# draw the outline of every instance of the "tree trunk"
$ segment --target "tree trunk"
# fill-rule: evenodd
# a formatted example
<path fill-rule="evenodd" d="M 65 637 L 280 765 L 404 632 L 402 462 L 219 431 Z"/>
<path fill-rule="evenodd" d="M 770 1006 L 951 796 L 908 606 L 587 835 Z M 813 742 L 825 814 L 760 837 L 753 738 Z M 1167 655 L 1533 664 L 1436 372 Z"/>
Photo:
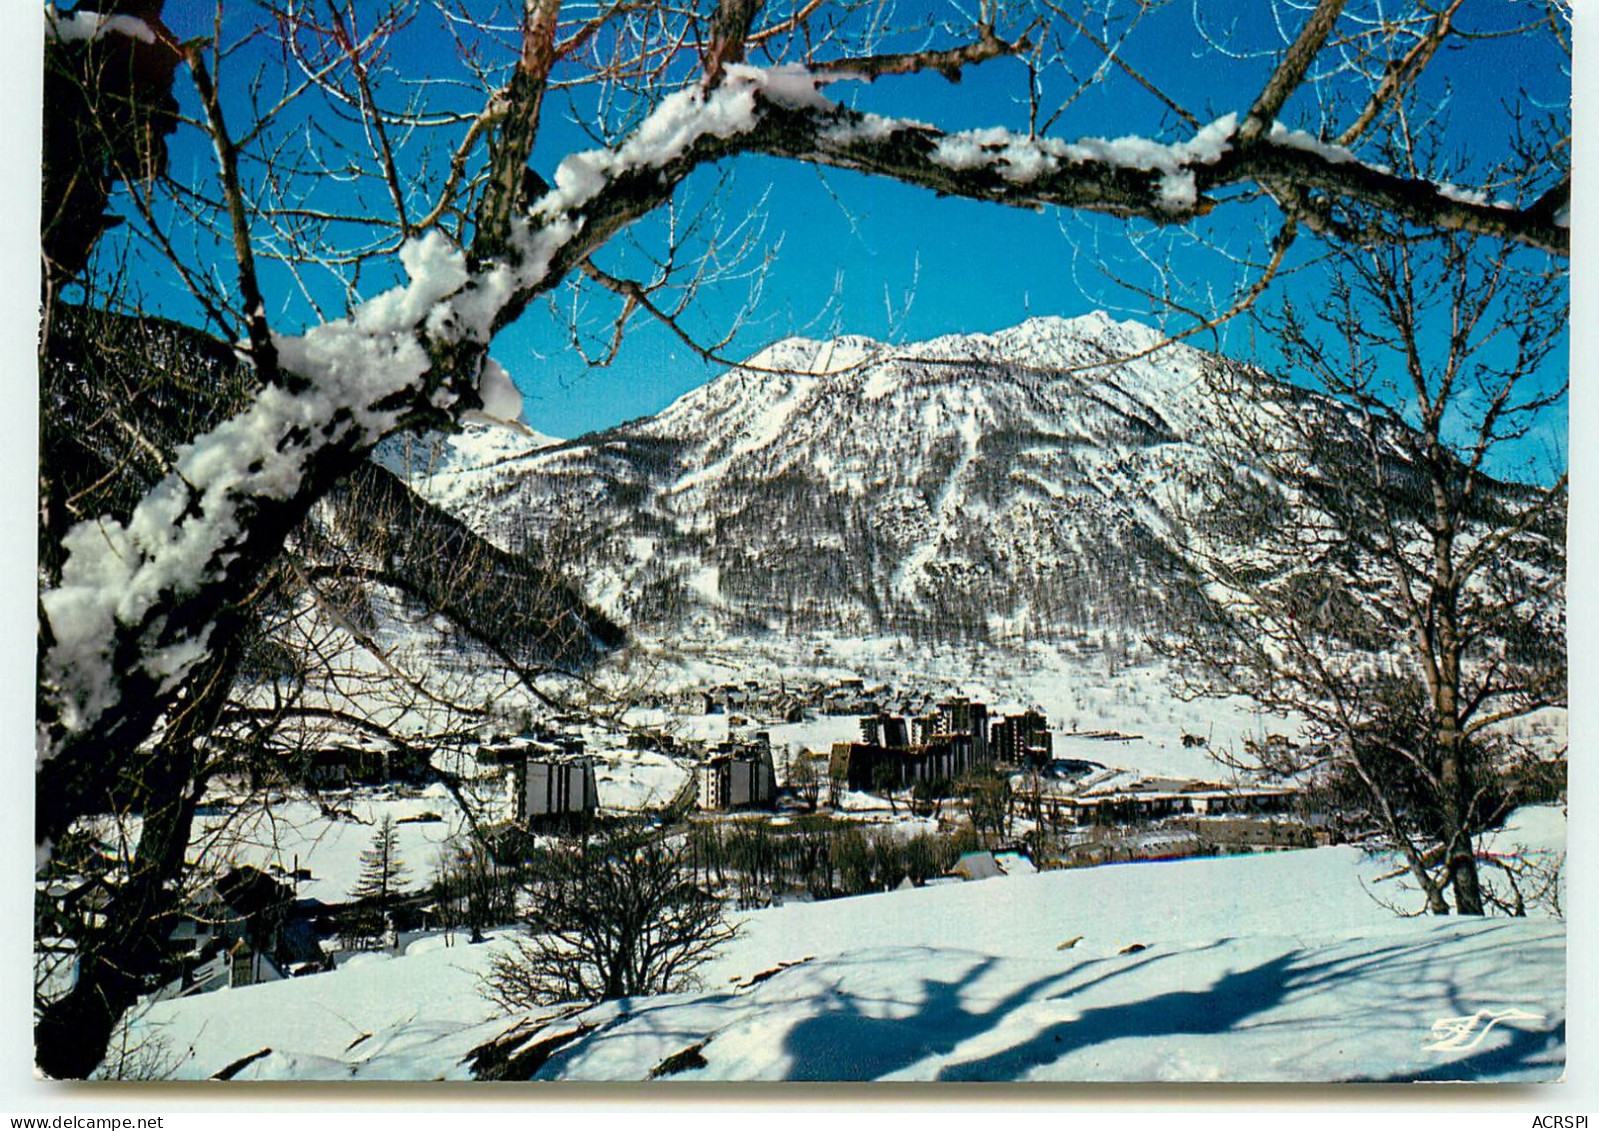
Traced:
<path fill-rule="evenodd" d="M 1474 852 L 1474 777 L 1468 764 L 1471 747 L 1459 731 L 1459 702 L 1461 655 L 1455 596 L 1457 586 L 1452 564 L 1452 538 L 1440 538 L 1434 577 L 1435 600 L 1440 608 L 1438 636 L 1438 681 L 1434 691 L 1434 704 L 1440 792 L 1439 806 L 1446 857 L 1446 884 L 1453 889 L 1456 913 L 1466 915 L 1483 915 L 1484 911 Z"/>
<path fill-rule="evenodd" d="M 238 652 L 230 647 L 190 680 L 200 697 L 174 725 L 167 739 L 151 752 L 138 778 L 144 823 L 127 879 L 105 910 L 105 925 L 79 941 L 79 961 L 72 989 L 38 1009 L 35 1031 L 35 1063 L 42 1072 L 56 1079 L 85 1079 L 100 1065 L 119 1020 L 169 967 L 167 936 L 178 908 L 181 875 L 195 811 L 203 786 L 198 738 L 210 731 L 230 689 L 237 669 Z"/>
<path fill-rule="evenodd" d="M 1440 767 L 1440 782 L 1444 795 L 1441 807 L 1445 822 L 1447 862 L 1447 885 L 1453 889 L 1456 913 L 1464 915 L 1483 915 L 1484 908 L 1473 845 L 1470 776 L 1463 765 L 1462 744 L 1457 736 L 1450 732 L 1448 745 L 1443 748 Z"/>

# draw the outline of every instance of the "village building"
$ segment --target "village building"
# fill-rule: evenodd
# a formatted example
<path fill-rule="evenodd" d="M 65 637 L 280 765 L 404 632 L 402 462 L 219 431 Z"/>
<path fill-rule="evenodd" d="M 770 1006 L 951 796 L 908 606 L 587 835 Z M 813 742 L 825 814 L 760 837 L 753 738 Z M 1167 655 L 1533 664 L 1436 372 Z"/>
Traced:
<path fill-rule="evenodd" d="M 252 866 L 241 866 L 205 886 L 190 899 L 169 934 L 169 941 L 182 963 L 179 977 L 160 991 L 159 997 L 180 997 L 283 979 L 291 970 L 320 968 L 323 957 L 317 939 L 317 932 L 290 888 Z"/>
<path fill-rule="evenodd" d="M 591 815 L 599 806 L 593 759 L 584 755 L 529 756 L 518 772 L 514 768 L 512 778 L 516 804 L 515 821 L 524 825 L 569 819 L 581 820 Z"/>
<path fill-rule="evenodd" d="M 218 950 L 198 965 L 186 970 L 181 978 L 158 991 L 156 998 L 188 997 L 228 988 L 237 988 L 283 980 L 287 975 L 268 953 L 254 948 L 247 939 L 240 938 L 228 949 Z"/>
<path fill-rule="evenodd" d="M 903 717 L 883 713 L 860 718 L 860 726 L 863 741 L 868 744 L 892 748 L 902 748 L 910 745 L 907 723 Z"/>
<path fill-rule="evenodd" d="M 695 769 L 698 807 L 704 810 L 719 811 L 742 808 L 770 808 L 776 803 L 776 779 L 768 733 L 760 731 L 752 742 L 743 743 L 731 742 L 720 744 Z"/>
<path fill-rule="evenodd" d="M 399 781 L 419 782 L 426 773 L 427 757 L 419 750 L 396 747 L 386 742 L 371 741 L 344 743 L 307 752 L 296 761 L 297 771 L 302 783 L 313 790 L 343 789 L 356 785 L 381 785 Z"/>
<path fill-rule="evenodd" d="M 954 697 L 937 703 L 931 711 L 910 719 L 885 712 L 877 712 L 860 718 L 862 746 L 885 750 L 921 750 L 916 758 L 906 755 L 898 756 L 897 761 L 905 765 L 901 776 L 906 782 L 930 777 L 960 776 L 972 768 L 990 764 L 993 760 L 989 742 L 986 704 L 963 697 Z M 882 762 L 883 756 L 862 752 L 856 760 Z M 918 758 L 938 763 L 937 769 L 917 768 Z M 945 772 L 944 765 L 954 765 L 956 770 Z M 870 782 L 872 771 L 862 771 Z"/>
<path fill-rule="evenodd" d="M 1086 825 L 1127 825 L 1173 817 L 1281 813 L 1291 808 L 1298 791 L 1288 787 L 1229 787 L 1215 783 L 1153 779 L 1119 785 L 1098 792 L 1093 789 L 1075 791 L 1052 788 L 1040 789 L 1036 797 L 1025 798 L 1023 804 L 1037 812 L 1039 820 L 1047 826 L 1056 828 Z"/>
<path fill-rule="evenodd" d="M 1011 715 L 997 721 L 992 725 L 990 742 L 994 757 L 997 761 L 1013 765 L 1047 766 L 1053 760 L 1053 744 L 1046 717 L 1039 712 L 1030 710 L 1018 715 Z"/>
<path fill-rule="evenodd" d="M 899 747 L 889 747 L 863 742 L 833 744 L 829 769 L 830 777 L 841 780 L 852 790 L 871 792 L 884 788 L 900 789 L 919 781 L 952 780 L 963 776 L 971 766 L 969 741 L 942 739 L 936 741 Z"/>
<path fill-rule="evenodd" d="M 964 768 L 990 765 L 993 760 L 989 742 L 986 704 L 963 697 L 953 697 L 934 704 L 933 710 L 909 720 L 909 729 L 917 746 L 947 745 L 953 749 Z M 887 716 L 882 716 L 877 728 L 884 738 L 889 738 L 886 722 Z M 871 742 L 868 720 L 863 720 L 863 735 Z M 888 746 L 897 745 L 893 740 L 882 743 Z"/>
<path fill-rule="evenodd" d="M 508 800 L 514 821 L 522 826 L 581 823 L 594 813 L 599 804 L 593 757 L 585 756 L 583 740 L 568 734 L 548 732 L 521 736 L 504 743 L 483 745 L 476 754 L 479 763 L 506 767 Z"/>
<path fill-rule="evenodd" d="M 247 938 L 241 938 L 227 953 L 228 983 L 230 987 L 235 988 L 282 980 L 286 975 L 269 954 L 254 949 Z"/>
<path fill-rule="evenodd" d="M 1019 852 L 1003 852 L 975 851 L 961 854 L 946 875 L 969 881 L 1009 876 L 1034 874 L 1037 870 L 1032 861 Z"/>
<path fill-rule="evenodd" d="M 628 750 L 657 752 L 670 756 L 686 756 L 690 749 L 689 742 L 660 730 L 646 729 L 629 731 L 626 738 L 626 745 Z"/>
<path fill-rule="evenodd" d="M 988 745 L 987 705 L 961 696 L 938 702 L 935 711 L 936 727 L 933 737 L 966 738 L 970 743 L 971 764 L 975 766 L 988 765 L 991 761 Z"/>

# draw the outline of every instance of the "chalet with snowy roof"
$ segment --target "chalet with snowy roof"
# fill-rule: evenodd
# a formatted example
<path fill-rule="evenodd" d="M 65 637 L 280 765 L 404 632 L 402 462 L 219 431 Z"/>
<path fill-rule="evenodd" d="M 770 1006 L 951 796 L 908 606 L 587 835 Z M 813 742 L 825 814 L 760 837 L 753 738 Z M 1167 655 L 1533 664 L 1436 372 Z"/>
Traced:
<path fill-rule="evenodd" d="M 1019 852 L 1001 852 L 978 851 L 962 853 L 946 875 L 965 880 L 978 880 L 1009 876 L 1034 874 L 1037 870 L 1032 861 Z"/>
<path fill-rule="evenodd" d="M 296 768 L 301 781 L 312 790 L 343 789 L 357 784 L 380 785 L 398 781 L 418 782 L 426 773 L 427 758 L 421 751 L 384 742 L 372 741 L 343 743 L 307 752 L 297 760 Z"/>
<path fill-rule="evenodd" d="M 481 744 L 475 752 L 474 759 L 482 767 L 513 767 L 530 757 L 575 757 L 584 754 L 585 746 L 582 737 L 566 731 L 540 728 L 502 741 Z"/>
<path fill-rule="evenodd" d="M 291 889 L 255 867 L 246 866 L 236 868 L 194 893 L 169 934 L 169 942 L 183 961 L 181 976 L 162 991 L 162 997 L 187 996 L 232 986 L 250 985 L 284 978 L 291 969 L 320 969 L 322 957 L 315 927 L 296 901 Z"/>

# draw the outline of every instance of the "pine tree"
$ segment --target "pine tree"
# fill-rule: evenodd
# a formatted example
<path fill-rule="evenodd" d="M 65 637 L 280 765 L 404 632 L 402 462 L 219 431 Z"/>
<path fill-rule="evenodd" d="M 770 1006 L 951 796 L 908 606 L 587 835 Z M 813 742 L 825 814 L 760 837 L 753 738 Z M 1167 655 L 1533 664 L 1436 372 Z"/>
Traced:
<path fill-rule="evenodd" d="M 408 870 L 399 856 L 397 835 L 392 817 L 385 815 L 373 837 L 371 847 L 361 853 L 361 873 L 351 895 L 350 905 L 341 916 L 339 931 L 343 945 L 348 949 L 363 949 L 382 944 L 388 929 L 387 905 L 402 889 Z"/>
<path fill-rule="evenodd" d="M 399 856 L 398 838 L 392 816 L 384 815 L 370 847 L 361 854 L 361 873 L 352 895 L 356 899 L 386 903 L 397 893 L 408 878 L 408 869 Z"/>

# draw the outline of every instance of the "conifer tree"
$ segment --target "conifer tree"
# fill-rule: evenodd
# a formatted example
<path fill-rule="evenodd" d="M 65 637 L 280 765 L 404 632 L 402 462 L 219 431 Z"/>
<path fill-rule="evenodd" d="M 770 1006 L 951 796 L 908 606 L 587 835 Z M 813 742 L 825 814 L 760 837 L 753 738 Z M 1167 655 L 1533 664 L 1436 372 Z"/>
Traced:
<path fill-rule="evenodd" d="M 399 855 L 398 839 L 392 816 L 385 814 L 373 838 L 372 845 L 361 854 L 361 873 L 352 895 L 355 899 L 386 903 L 401 890 L 408 877 L 408 869 Z"/>
<path fill-rule="evenodd" d="M 351 894 L 351 904 L 341 917 L 339 931 L 342 944 L 346 949 L 364 949 L 382 945 L 388 929 L 387 907 L 403 887 L 408 871 L 399 855 L 397 835 L 392 817 L 385 815 L 373 837 L 371 846 L 361 853 L 361 871 L 356 885 Z"/>

